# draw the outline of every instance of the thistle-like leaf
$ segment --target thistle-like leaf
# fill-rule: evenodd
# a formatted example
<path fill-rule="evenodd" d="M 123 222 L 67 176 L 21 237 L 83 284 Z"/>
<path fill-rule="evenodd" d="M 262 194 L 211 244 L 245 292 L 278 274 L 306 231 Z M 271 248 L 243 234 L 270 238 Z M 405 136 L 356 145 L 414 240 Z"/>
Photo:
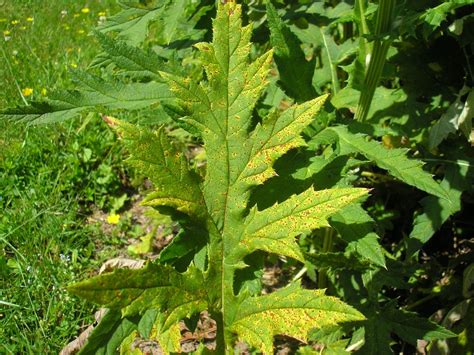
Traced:
<path fill-rule="evenodd" d="M 131 155 L 131 163 L 152 179 L 156 189 L 144 202 L 149 205 L 171 207 L 199 221 L 201 227 L 207 230 L 207 245 L 197 250 L 188 269 L 182 273 L 171 267 L 152 263 L 142 270 L 129 271 L 121 270 L 86 281 L 72 287 L 73 292 L 108 307 L 120 308 L 124 316 L 143 312 L 148 308 L 159 309 L 161 341 L 168 350 L 176 349 L 176 322 L 206 307 L 218 325 L 217 347 L 219 352 L 230 351 L 237 337 L 247 341 L 261 351 L 271 352 L 273 335 L 285 334 L 305 341 L 308 329 L 363 319 L 362 313 L 319 291 L 303 290 L 298 284 L 268 296 L 256 296 L 250 284 L 236 276 L 236 272 L 247 267 L 255 274 L 254 265 L 244 258 L 258 250 L 287 256 L 304 261 L 295 240 L 299 234 L 328 225 L 327 219 L 340 209 L 363 198 L 367 189 L 347 188 L 316 191 L 311 188 L 261 211 L 249 206 L 250 190 L 274 175 L 273 163 L 291 149 L 306 145 L 299 133 L 309 124 L 324 103 L 325 96 L 292 106 L 283 112 L 275 111 L 255 125 L 253 110 L 267 83 L 267 77 L 272 61 L 272 51 L 250 60 L 252 27 L 242 27 L 240 6 L 232 2 L 220 5 L 213 26 L 213 42 L 196 44 L 207 79 L 197 82 L 168 73 L 161 73 L 177 99 L 176 113 L 182 112 L 186 116 L 178 118 L 196 129 L 203 141 L 207 159 L 204 181 L 200 182 L 196 174 L 190 171 L 184 155 L 176 150 L 168 139 L 163 128 L 154 134 L 110 118 L 105 118 L 125 140 Z M 173 260 L 173 265 L 179 265 L 178 259 L 192 257 L 183 249 L 190 243 L 184 238 L 193 238 L 192 233 L 181 233 L 164 253 L 163 260 Z M 268 332 L 257 339 L 256 335 L 263 329 Z M 235 291 L 234 284 L 242 285 Z"/>
<path fill-rule="evenodd" d="M 197 39 L 203 31 L 194 29 L 194 26 L 198 21 L 202 15 L 206 13 L 209 7 L 203 7 L 200 3 L 191 0 L 163 1 L 153 0 L 144 5 L 142 1 L 134 1 L 125 3 L 121 3 L 123 10 L 117 14 L 108 18 L 105 22 L 98 27 L 98 30 L 104 33 L 111 32 L 116 32 L 120 38 L 134 45 L 138 45 L 145 41 L 147 36 L 149 27 L 152 23 L 156 23 L 160 30 L 161 38 L 156 38 L 160 44 L 166 45 L 175 40 L 187 38 Z"/>

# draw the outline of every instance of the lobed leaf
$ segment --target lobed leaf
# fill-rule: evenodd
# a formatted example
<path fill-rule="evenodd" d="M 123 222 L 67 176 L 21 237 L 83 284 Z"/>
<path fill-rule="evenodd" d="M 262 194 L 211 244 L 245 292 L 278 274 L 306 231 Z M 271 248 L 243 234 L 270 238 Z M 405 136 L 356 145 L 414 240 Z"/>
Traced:
<path fill-rule="evenodd" d="M 72 285 L 67 289 L 72 293 L 90 301 L 105 307 L 115 309 L 122 309 L 122 316 L 130 316 L 142 313 L 149 308 L 159 308 L 166 317 L 165 324 L 169 327 L 189 314 L 206 309 L 205 291 L 202 287 L 203 281 L 202 273 L 193 267 L 185 273 L 179 273 L 169 266 L 152 263 L 148 263 L 143 269 L 134 270 L 118 269 L 111 273 L 101 275 Z M 180 297 L 173 297 L 179 292 Z"/>
<path fill-rule="evenodd" d="M 245 222 L 246 226 L 243 238 L 241 239 L 240 244 L 248 252 L 258 249 L 273 253 L 285 255 L 303 261 L 304 259 L 295 240 L 295 236 L 305 232 L 309 232 L 315 229 L 329 225 L 327 219 L 340 209 L 368 194 L 366 189 L 351 188 L 316 191 L 309 189 L 267 209 L 258 212 L 254 206 Z"/>
<path fill-rule="evenodd" d="M 318 329 L 346 322 L 362 321 L 364 317 L 360 312 L 333 297 L 326 296 L 322 290 L 301 290 L 298 285 L 292 285 L 268 295 L 248 298 L 240 304 L 231 328 L 240 338 L 264 353 L 269 354 L 273 352 L 273 337 L 278 334 L 287 335 L 304 342 L 307 340 L 307 334 L 309 330 L 314 328 Z"/>
<path fill-rule="evenodd" d="M 160 128 L 157 132 L 152 132 L 118 120 L 111 117 L 106 117 L 107 123 L 114 128 L 123 139 L 131 154 L 129 160 L 130 164 L 139 170 L 153 182 L 154 190 L 144 199 L 143 204 L 149 206 L 167 206 L 186 214 L 199 221 L 205 220 L 206 212 L 198 175 L 189 170 L 187 159 L 182 152 L 177 151 L 165 133 L 164 128 Z"/>

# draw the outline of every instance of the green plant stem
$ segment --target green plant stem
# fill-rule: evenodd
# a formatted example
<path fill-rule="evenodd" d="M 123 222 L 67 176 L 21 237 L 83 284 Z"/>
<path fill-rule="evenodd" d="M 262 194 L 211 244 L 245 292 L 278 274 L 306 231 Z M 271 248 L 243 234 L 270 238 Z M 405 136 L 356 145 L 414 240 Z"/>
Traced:
<path fill-rule="evenodd" d="M 337 66 L 333 64 L 333 62 L 327 41 L 326 35 L 323 29 L 321 27 L 320 30 L 323 41 L 323 43 L 328 58 L 328 62 L 330 66 L 331 72 L 332 90 L 334 95 L 336 95 L 340 89 L 340 88 L 337 71 Z"/>
<path fill-rule="evenodd" d="M 440 294 L 436 293 L 432 293 L 404 307 L 405 310 L 409 311 L 414 309 L 420 305 L 432 299 L 437 297 Z"/>
<path fill-rule="evenodd" d="M 373 97 L 381 76 L 391 42 L 391 38 L 381 38 L 390 31 L 396 0 L 380 0 L 379 7 L 377 13 L 376 26 L 374 35 L 377 37 L 374 41 L 372 52 L 370 54 L 370 58 L 364 81 L 364 87 L 361 93 L 355 116 L 355 119 L 359 121 L 366 121 Z"/>
<path fill-rule="evenodd" d="M 213 317 L 216 322 L 216 353 L 220 354 L 224 354 L 227 352 L 223 349 L 226 349 L 226 344 L 224 330 L 224 325 L 223 316 L 221 312 L 216 312 L 218 313 L 213 314 Z"/>
<path fill-rule="evenodd" d="M 334 230 L 330 227 L 325 230 L 324 238 L 323 241 L 322 252 L 328 252 L 332 251 L 333 242 L 334 236 Z M 319 271 L 318 284 L 318 288 L 322 289 L 327 287 L 327 274 L 326 270 L 321 270 Z"/>
<path fill-rule="evenodd" d="M 357 0 L 356 6 L 358 7 L 358 10 L 360 14 L 361 28 L 360 27 L 361 32 L 361 36 L 369 34 L 369 30 L 365 16 L 365 0 Z"/>

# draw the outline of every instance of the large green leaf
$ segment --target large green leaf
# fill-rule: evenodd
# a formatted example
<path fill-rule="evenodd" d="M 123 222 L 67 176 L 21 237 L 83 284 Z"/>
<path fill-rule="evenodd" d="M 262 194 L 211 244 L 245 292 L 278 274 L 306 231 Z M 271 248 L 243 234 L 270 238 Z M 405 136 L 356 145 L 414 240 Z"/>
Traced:
<path fill-rule="evenodd" d="M 84 281 L 71 287 L 71 292 L 109 308 L 120 309 L 123 316 L 139 315 L 151 307 L 159 310 L 156 327 L 161 345 L 170 351 L 177 351 L 178 321 L 207 308 L 218 324 L 217 348 L 219 352 L 230 351 L 237 334 L 260 349 L 271 351 L 273 335 L 282 333 L 305 340 L 308 329 L 363 319 L 359 312 L 338 300 L 315 291 L 304 290 L 298 285 L 265 297 L 253 297 L 259 289 L 257 277 L 261 263 L 250 260 L 257 250 L 289 256 L 304 261 L 295 241 L 296 235 L 328 225 L 327 218 L 342 208 L 359 200 L 368 193 L 366 189 L 349 187 L 316 191 L 310 187 L 293 196 L 284 194 L 280 203 L 260 211 L 248 207 L 251 189 L 275 175 L 273 166 L 276 160 L 291 149 L 306 145 L 300 134 L 311 123 L 327 96 L 292 106 L 282 112 L 274 110 L 260 122 L 254 121 L 254 107 L 265 89 L 272 59 L 272 51 L 251 58 L 251 26 L 242 27 L 241 6 L 231 2 L 219 5 L 217 17 L 214 21 L 213 43 L 198 43 L 199 57 L 206 73 L 200 82 L 169 73 L 159 72 L 177 99 L 173 105 L 174 119 L 194 128 L 204 143 L 206 154 L 205 178 L 202 183 L 197 175 L 190 171 L 185 156 L 172 145 L 162 127 L 155 133 L 108 117 L 104 118 L 122 137 L 131 154 L 130 162 L 153 181 L 155 189 L 143 202 L 161 209 L 171 207 L 185 231 L 180 233 L 164 252 L 158 262 L 168 262 L 174 266 L 150 263 L 142 270 L 120 270 Z M 183 214 L 200 223 L 196 242 L 201 248 L 192 248 L 193 224 L 187 224 Z M 253 334 L 261 331 L 260 325 L 269 330 L 262 341 L 255 340 Z"/>
<path fill-rule="evenodd" d="M 456 337 L 457 335 L 437 324 L 419 316 L 414 313 L 392 308 L 390 308 L 383 313 L 384 321 L 388 323 L 394 332 L 404 340 L 412 345 L 416 345 L 417 340 L 427 340 L 442 339 Z"/>
<path fill-rule="evenodd" d="M 362 321 L 364 317 L 361 313 L 343 303 L 334 297 L 326 296 L 322 290 L 301 290 L 298 285 L 293 285 L 268 295 L 248 298 L 239 306 L 230 330 L 236 333 L 240 339 L 247 342 L 258 350 L 266 354 L 273 353 L 273 336 L 279 334 L 290 336 L 304 342 L 307 340 L 307 334 L 309 330 L 314 328 L 318 329 L 346 322 Z"/>

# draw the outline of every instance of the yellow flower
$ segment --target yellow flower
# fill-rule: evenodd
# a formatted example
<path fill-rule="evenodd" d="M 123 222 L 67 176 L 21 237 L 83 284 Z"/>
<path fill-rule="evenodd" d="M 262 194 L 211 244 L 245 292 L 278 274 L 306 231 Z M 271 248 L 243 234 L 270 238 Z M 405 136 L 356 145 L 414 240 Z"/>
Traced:
<path fill-rule="evenodd" d="M 75 63 L 71 63 L 70 67 L 71 66 L 72 68 L 76 68 L 79 66 Z"/>
<path fill-rule="evenodd" d="M 16 25 L 20 22 L 17 20 L 12 20 L 11 23 L 12 25 Z"/>
<path fill-rule="evenodd" d="M 86 7 L 84 8 L 82 8 L 81 11 L 83 14 L 86 14 L 90 12 L 90 9 Z"/>
<path fill-rule="evenodd" d="M 47 89 L 46 88 L 42 88 L 41 93 L 42 96 L 46 96 L 47 94 Z"/>
<path fill-rule="evenodd" d="M 3 35 L 6 36 L 10 35 L 12 33 L 8 30 L 4 30 L 6 31 L 3 31 Z"/>
<path fill-rule="evenodd" d="M 113 213 L 107 216 L 107 223 L 112 224 L 118 224 L 120 220 L 120 215 L 118 214 Z"/>
<path fill-rule="evenodd" d="M 98 13 L 98 15 L 99 17 L 104 16 L 106 16 L 106 12 L 102 11 Z"/>
<path fill-rule="evenodd" d="M 25 20 L 28 22 L 33 22 L 34 20 L 34 18 L 33 17 L 29 17 Z"/>
<path fill-rule="evenodd" d="M 81 15 L 78 13 L 76 13 L 72 16 L 75 18 L 79 17 Z"/>
<path fill-rule="evenodd" d="M 23 89 L 22 90 L 23 97 L 24 96 L 26 97 L 32 95 L 33 91 L 33 89 L 28 87 Z"/>

